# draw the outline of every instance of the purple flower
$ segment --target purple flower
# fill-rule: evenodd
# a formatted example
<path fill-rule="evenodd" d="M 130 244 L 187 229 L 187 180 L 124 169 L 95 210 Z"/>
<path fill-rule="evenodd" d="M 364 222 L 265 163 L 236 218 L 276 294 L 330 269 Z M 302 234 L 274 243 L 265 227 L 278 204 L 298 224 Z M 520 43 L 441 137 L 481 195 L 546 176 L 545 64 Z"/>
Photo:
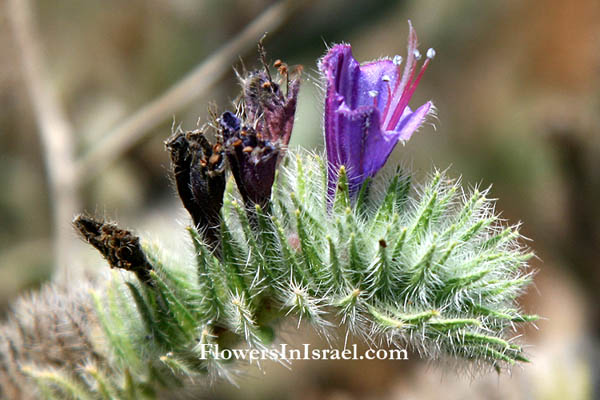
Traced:
<path fill-rule="evenodd" d="M 417 36 L 409 20 L 408 56 L 402 73 L 399 72 L 403 57 L 395 56 L 393 60 L 385 59 L 361 65 L 353 58 L 350 45 L 340 44 L 331 48 L 319 63 L 319 68 L 324 75 L 327 83 L 325 103 L 324 120 L 325 141 L 329 168 L 329 192 L 334 193 L 339 168 L 344 165 L 347 171 L 350 190 L 353 195 L 366 179 L 373 176 L 382 168 L 398 141 L 407 141 L 423 123 L 434 106 L 430 101 L 413 111 L 408 104 L 422 76 L 435 53 L 433 49 L 427 50 L 426 59 L 415 78 L 417 62 L 422 57 L 417 48 Z"/>

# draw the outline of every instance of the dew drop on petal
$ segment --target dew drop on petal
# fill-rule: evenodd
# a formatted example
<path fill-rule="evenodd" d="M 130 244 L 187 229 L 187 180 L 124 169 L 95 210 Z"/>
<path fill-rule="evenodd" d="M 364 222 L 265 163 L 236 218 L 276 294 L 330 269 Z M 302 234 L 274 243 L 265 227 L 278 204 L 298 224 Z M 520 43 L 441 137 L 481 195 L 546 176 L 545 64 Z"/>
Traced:
<path fill-rule="evenodd" d="M 435 49 L 431 48 L 429 48 L 426 54 L 427 58 L 432 59 L 436 56 L 436 52 Z"/>
<path fill-rule="evenodd" d="M 375 90 L 370 90 L 368 93 L 369 96 L 374 98 L 375 97 L 379 94 L 379 92 Z"/>
<path fill-rule="evenodd" d="M 393 57 L 393 63 L 397 66 L 401 65 L 401 64 L 403 60 L 402 56 L 398 55 L 397 55 Z"/>

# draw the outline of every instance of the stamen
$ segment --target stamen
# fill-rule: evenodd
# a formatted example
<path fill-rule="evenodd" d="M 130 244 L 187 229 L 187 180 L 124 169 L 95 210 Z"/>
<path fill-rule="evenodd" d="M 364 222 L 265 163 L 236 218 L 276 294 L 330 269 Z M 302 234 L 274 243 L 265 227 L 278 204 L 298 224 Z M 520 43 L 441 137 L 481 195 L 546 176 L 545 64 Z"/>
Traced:
<path fill-rule="evenodd" d="M 407 58 L 402 76 L 397 79 L 389 97 L 383 113 L 384 117 L 383 122 L 383 126 L 385 130 L 393 129 L 395 125 L 400 118 L 408 101 L 405 101 L 406 93 L 415 74 L 417 58 L 421 58 L 421 54 L 417 50 L 417 36 L 409 20 L 409 34 Z"/>
<path fill-rule="evenodd" d="M 432 59 L 436 56 L 436 52 L 435 49 L 431 48 L 429 48 L 426 53 L 426 55 L 428 59 Z"/>
<path fill-rule="evenodd" d="M 387 104 L 383 115 L 388 115 L 389 107 L 394 107 L 392 110 L 390 119 L 389 119 L 385 129 L 388 130 L 392 129 L 399 119 L 403 111 L 405 106 L 400 111 L 399 109 L 405 97 L 407 85 L 409 85 L 413 78 L 415 73 L 415 67 L 416 61 L 410 59 L 410 53 L 409 56 L 409 60 L 406 65 L 402 80 L 406 79 L 405 83 L 401 83 L 399 78 L 396 82 L 396 85 L 393 92 L 394 96 L 388 100 L 388 104 Z M 392 104 L 397 97 L 400 97 L 397 103 Z M 409 62 L 410 64 L 410 68 L 408 71 L 406 68 L 409 68 Z"/>
<path fill-rule="evenodd" d="M 393 128 L 398 122 L 404 110 L 408 104 L 418 85 L 432 58 L 428 57 L 423 64 L 419 73 L 415 79 L 410 85 L 406 87 L 390 121 L 387 127 L 388 130 Z"/>
<path fill-rule="evenodd" d="M 258 47 L 259 57 L 265 71 L 267 75 L 269 81 L 272 82 L 272 79 L 266 59 L 267 55 L 266 56 L 266 51 L 264 47 L 263 42 L 267 34 L 265 32 L 258 43 Z"/>
<path fill-rule="evenodd" d="M 381 115 L 385 117 L 386 116 L 392 101 L 392 93 L 390 81 L 390 77 L 386 75 L 385 74 L 382 78 L 383 81 L 386 82 L 387 94 L 387 99 L 385 107 L 382 114 Z"/>
<path fill-rule="evenodd" d="M 289 92 L 289 73 L 287 64 L 283 63 L 282 62 L 278 68 L 278 70 L 279 74 L 285 77 L 286 85 L 286 97 Z"/>
<path fill-rule="evenodd" d="M 374 90 L 370 90 L 368 93 L 369 96 L 373 98 L 374 102 L 373 103 L 374 107 L 377 107 L 378 102 L 377 101 L 377 97 L 379 93 L 378 91 Z"/>
<path fill-rule="evenodd" d="M 400 66 L 403 60 L 403 57 L 399 55 L 395 55 L 397 56 L 394 56 L 392 62 L 393 60 L 394 65 L 399 66 Z"/>

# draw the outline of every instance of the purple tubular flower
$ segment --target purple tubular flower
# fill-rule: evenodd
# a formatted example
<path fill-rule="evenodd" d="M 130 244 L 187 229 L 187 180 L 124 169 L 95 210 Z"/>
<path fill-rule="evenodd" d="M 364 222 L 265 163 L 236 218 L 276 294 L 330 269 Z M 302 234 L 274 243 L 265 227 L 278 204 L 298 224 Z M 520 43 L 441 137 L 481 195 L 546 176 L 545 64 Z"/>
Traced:
<path fill-rule="evenodd" d="M 423 123 L 434 106 L 430 101 L 413 111 L 408 104 L 422 76 L 435 53 L 433 49 L 428 49 L 426 59 L 415 78 L 417 62 L 422 56 L 417 49 L 417 36 L 409 20 L 408 54 L 403 72 L 400 72 L 401 56 L 396 56 L 393 60 L 385 59 L 361 65 L 353 58 L 350 45 L 341 44 L 333 46 L 320 61 L 319 68 L 324 75 L 327 83 L 324 116 L 325 143 L 329 167 L 328 179 L 330 195 L 334 192 L 339 168 L 344 165 L 347 171 L 350 193 L 354 195 L 366 179 L 373 176 L 382 168 L 398 141 L 407 141 Z"/>

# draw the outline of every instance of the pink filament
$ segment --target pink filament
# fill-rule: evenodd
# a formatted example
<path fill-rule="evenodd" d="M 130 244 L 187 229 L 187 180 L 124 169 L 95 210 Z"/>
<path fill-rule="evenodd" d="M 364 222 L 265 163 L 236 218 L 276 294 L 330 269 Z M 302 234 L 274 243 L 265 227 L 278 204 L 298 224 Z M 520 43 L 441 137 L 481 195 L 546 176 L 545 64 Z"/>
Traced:
<path fill-rule="evenodd" d="M 400 119 L 404 111 L 416 89 L 422 77 L 430 62 L 430 58 L 427 58 L 423 64 L 419 73 L 414 81 L 410 83 L 414 75 L 415 68 L 411 69 L 410 77 L 408 80 L 409 84 L 405 86 L 399 101 L 393 112 L 393 113 L 385 129 L 386 130 L 391 130 L 396 126 Z M 386 116 L 390 105 L 391 101 L 386 105 L 384 113 Z"/>

